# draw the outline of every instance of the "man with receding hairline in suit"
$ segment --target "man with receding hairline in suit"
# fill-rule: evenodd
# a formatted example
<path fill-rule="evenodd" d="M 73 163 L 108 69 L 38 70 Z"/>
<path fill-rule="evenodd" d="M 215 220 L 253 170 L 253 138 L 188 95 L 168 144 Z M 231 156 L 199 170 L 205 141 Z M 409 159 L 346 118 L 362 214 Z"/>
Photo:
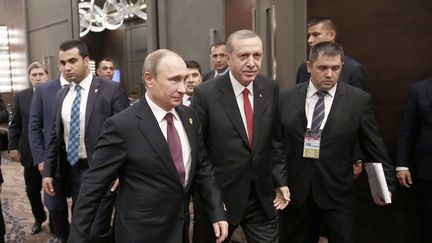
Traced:
<path fill-rule="evenodd" d="M 221 243 L 228 235 L 228 225 L 225 218 L 221 194 L 213 174 L 212 164 L 207 159 L 199 121 L 190 108 L 182 105 L 182 97 L 185 92 L 184 82 L 188 74 L 185 63 L 179 55 L 169 50 L 161 49 L 149 54 L 144 61 L 143 78 L 147 91 L 142 99 L 126 110 L 110 118 L 104 123 L 101 136 L 93 156 L 93 161 L 83 180 L 82 187 L 73 216 L 69 242 L 74 243 L 90 242 L 89 231 L 99 201 L 117 174 L 121 185 L 117 198 L 117 210 L 115 222 L 115 242 L 188 243 L 189 214 L 188 209 L 192 187 L 204 200 L 204 204 L 213 228 L 214 242 Z"/>

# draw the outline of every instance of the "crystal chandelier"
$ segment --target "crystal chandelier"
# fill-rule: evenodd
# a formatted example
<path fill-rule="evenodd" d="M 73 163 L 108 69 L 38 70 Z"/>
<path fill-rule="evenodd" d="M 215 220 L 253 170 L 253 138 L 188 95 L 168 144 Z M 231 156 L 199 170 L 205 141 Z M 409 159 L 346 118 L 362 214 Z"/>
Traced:
<path fill-rule="evenodd" d="M 146 0 L 138 0 L 134 1 L 130 0 L 105 0 L 102 8 L 96 5 L 94 0 L 86 1 L 82 0 L 79 4 L 80 38 L 91 32 L 100 32 L 106 29 L 110 30 L 114 30 L 120 27 L 125 19 L 129 19 L 135 16 L 147 21 L 147 13 L 145 12 L 147 7 Z"/>

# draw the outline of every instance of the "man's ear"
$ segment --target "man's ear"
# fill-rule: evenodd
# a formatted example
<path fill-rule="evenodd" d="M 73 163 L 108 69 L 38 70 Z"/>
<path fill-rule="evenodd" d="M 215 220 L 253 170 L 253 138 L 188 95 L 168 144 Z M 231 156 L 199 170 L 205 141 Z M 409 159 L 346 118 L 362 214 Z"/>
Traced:
<path fill-rule="evenodd" d="M 152 85 L 152 78 L 150 73 L 148 72 L 144 72 L 143 76 L 142 78 L 145 86 L 147 87 L 151 87 Z"/>
<path fill-rule="evenodd" d="M 306 64 L 308 73 L 311 73 L 312 65 L 313 64 L 309 61 L 306 61 Z"/>

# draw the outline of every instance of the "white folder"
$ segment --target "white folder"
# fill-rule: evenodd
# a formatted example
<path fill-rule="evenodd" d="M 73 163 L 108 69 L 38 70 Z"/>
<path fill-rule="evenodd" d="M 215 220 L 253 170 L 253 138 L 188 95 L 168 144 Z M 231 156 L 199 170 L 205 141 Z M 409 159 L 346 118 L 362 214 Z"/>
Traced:
<path fill-rule="evenodd" d="M 387 205 L 391 203 L 391 198 L 387 183 L 385 177 L 382 165 L 381 163 L 365 163 L 365 168 L 368 175 L 368 179 L 371 191 L 371 192 L 373 199 L 375 195 L 379 195 L 384 201 Z"/>

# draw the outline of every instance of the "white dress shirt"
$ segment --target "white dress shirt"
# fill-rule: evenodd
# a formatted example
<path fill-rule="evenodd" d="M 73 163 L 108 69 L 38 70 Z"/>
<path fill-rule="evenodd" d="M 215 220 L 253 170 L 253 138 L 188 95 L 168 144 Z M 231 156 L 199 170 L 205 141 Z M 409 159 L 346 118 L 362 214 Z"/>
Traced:
<path fill-rule="evenodd" d="M 79 86 L 81 87 L 80 94 L 81 92 L 80 107 L 80 120 L 79 143 L 79 152 L 78 154 L 80 159 L 87 159 L 86 147 L 85 142 L 85 123 L 87 102 L 90 88 L 93 77 L 94 76 L 90 73 L 84 80 L 80 82 Z M 65 97 L 63 101 L 61 113 L 62 121 L 64 129 L 64 139 L 66 147 L 66 151 L 68 151 L 69 140 L 69 136 L 71 117 L 71 113 L 72 105 L 77 93 L 75 90 L 76 83 L 71 82 L 69 90 Z"/>
<path fill-rule="evenodd" d="M 316 104 L 319 98 L 317 93 L 316 95 L 316 93 L 318 90 L 315 86 L 310 80 L 308 85 L 305 105 L 305 109 L 307 120 L 308 121 L 307 128 L 311 128 L 314 110 Z M 324 97 L 325 113 L 324 118 L 320 127 L 320 130 L 323 130 L 324 127 L 328 117 L 334 98 L 337 86 L 337 82 L 336 85 L 326 92 L 329 92 Z"/>
<path fill-rule="evenodd" d="M 246 118 L 244 108 L 243 93 L 242 93 L 245 88 L 249 89 L 249 100 L 251 104 L 252 110 L 254 110 L 253 88 L 253 82 L 252 82 L 246 87 L 242 85 L 238 80 L 237 81 L 230 70 L 229 74 L 234 93 L 240 113 L 242 118 L 243 124 L 244 125 L 247 136 L 249 137 Z"/>
<path fill-rule="evenodd" d="M 191 166 L 191 147 L 184 127 L 177 112 L 174 108 L 168 112 L 163 109 L 156 104 L 150 99 L 146 92 L 145 98 L 150 107 L 153 113 L 166 140 L 167 140 L 167 122 L 165 119 L 166 114 L 170 111 L 173 115 L 173 122 L 176 129 L 180 138 L 182 149 L 183 160 L 185 171 L 185 186 L 188 183 Z"/>
<path fill-rule="evenodd" d="M 216 78 L 218 76 L 225 75 L 230 69 L 228 66 L 224 71 L 219 73 L 217 70 L 213 70 L 215 71 L 214 77 L 212 78 Z"/>
<path fill-rule="evenodd" d="M 186 106 L 190 106 L 191 104 L 191 96 L 187 95 L 188 94 L 184 94 L 182 100 L 182 104 Z"/>

